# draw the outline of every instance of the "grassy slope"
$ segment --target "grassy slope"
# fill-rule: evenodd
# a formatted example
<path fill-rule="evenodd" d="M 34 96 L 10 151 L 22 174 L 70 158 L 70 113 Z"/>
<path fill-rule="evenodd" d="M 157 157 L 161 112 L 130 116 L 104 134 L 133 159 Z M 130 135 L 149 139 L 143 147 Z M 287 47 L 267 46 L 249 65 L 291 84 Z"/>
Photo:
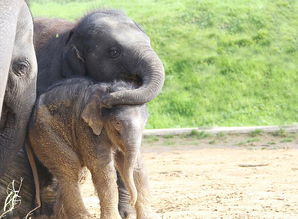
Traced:
<path fill-rule="evenodd" d="M 93 8 L 100 6 L 118 8 L 122 9 L 131 17 L 142 25 L 152 40 L 152 44 L 164 62 L 166 69 L 166 81 L 164 89 L 161 95 L 149 104 L 151 116 L 149 122 L 148 128 L 184 127 L 193 126 L 227 126 L 288 124 L 298 122 L 298 1 L 286 0 L 185 0 L 181 1 L 169 0 L 135 0 L 127 1 L 123 0 L 74 2 L 65 4 L 49 3 L 40 4 L 37 0 L 31 4 L 34 16 L 41 16 L 61 17 L 69 19 L 75 19 Z"/>

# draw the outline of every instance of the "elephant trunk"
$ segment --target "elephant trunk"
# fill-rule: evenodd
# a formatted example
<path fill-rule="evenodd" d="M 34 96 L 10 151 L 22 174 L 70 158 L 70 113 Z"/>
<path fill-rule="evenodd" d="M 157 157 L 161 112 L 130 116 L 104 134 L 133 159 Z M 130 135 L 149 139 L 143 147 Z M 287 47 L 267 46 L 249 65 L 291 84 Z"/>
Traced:
<path fill-rule="evenodd" d="M 36 97 L 36 93 L 31 91 L 36 89 L 36 83 L 34 78 L 25 90 L 20 89 L 19 93 L 6 93 L 5 102 L 4 109 L 5 115 L 1 119 L 0 126 L 1 130 L 0 131 L 0 176 L 3 175 L 8 166 L 21 148 L 23 147 L 27 131 L 28 122 L 30 118 L 31 113 Z M 12 98 L 17 98 L 23 102 L 15 102 Z M 10 80 L 8 80 L 8 84 L 10 84 Z M 20 93 L 23 93 L 21 98 Z"/>
<path fill-rule="evenodd" d="M 136 186 L 134 180 L 134 171 L 135 165 L 137 158 L 138 154 L 138 150 L 127 150 L 124 157 L 124 168 L 123 179 L 125 186 L 127 189 L 130 195 L 130 202 L 131 206 L 135 206 L 137 199 L 137 191 Z M 136 147 L 131 147 L 134 148 L 138 148 Z"/>
<path fill-rule="evenodd" d="M 150 48 L 146 47 L 142 49 L 137 49 L 142 52 L 135 52 L 136 56 L 138 56 L 138 60 L 132 68 L 133 70 L 132 72 L 141 78 L 142 82 L 142 86 L 136 89 L 132 90 L 120 91 L 112 93 L 103 101 L 103 103 L 111 106 L 121 104 L 143 104 L 150 101 L 156 97 L 160 92 L 164 83 L 165 74 L 163 65 L 161 61 L 155 52 Z"/>
<path fill-rule="evenodd" d="M 2 176 L 5 172 L 5 171 L 10 164 L 12 159 L 16 155 L 23 145 L 24 143 L 26 132 L 27 123 L 29 118 L 29 113 L 25 113 L 21 116 L 12 112 L 9 110 L 6 114 L 5 123 L 5 127 L 3 127 L 3 129 L 0 134 L 0 141 L 1 145 L 0 150 L 0 176 Z"/>

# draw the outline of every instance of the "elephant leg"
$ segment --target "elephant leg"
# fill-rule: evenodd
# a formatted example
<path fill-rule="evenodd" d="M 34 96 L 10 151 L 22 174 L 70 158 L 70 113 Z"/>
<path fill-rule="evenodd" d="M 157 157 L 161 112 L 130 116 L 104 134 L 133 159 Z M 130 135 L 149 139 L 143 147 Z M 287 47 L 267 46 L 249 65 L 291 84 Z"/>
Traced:
<path fill-rule="evenodd" d="M 136 208 L 136 211 L 137 219 L 156 219 L 160 218 L 159 216 L 152 211 L 150 201 L 151 195 L 150 197 L 150 192 L 149 187 L 148 178 L 141 155 L 139 153 L 136 165 L 134 171 L 134 179 L 136 186 L 138 194 L 138 196 L 135 208 Z M 115 156 L 116 166 L 121 176 L 123 171 L 126 171 L 122 168 L 124 167 L 123 162 L 124 164 L 124 156 L 122 152 L 118 151 Z"/>
<path fill-rule="evenodd" d="M 90 218 L 88 213 L 84 206 L 82 198 L 79 189 L 78 180 L 79 182 L 79 173 L 82 167 L 79 158 L 75 152 L 66 144 L 64 144 L 63 140 L 58 138 L 44 138 L 47 139 L 47 143 L 42 142 L 39 144 L 46 145 L 41 151 L 36 145 L 35 152 L 38 157 L 43 164 L 47 167 L 52 174 L 56 177 L 58 185 L 58 193 L 57 198 L 58 200 L 55 206 L 54 213 L 57 219 L 66 219 L 66 216 L 62 215 L 65 213 L 68 218 L 85 219 Z M 47 189 L 48 186 L 44 188 Z"/>
<path fill-rule="evenodd" d="M 79 159 L 75 153 L 68 151 L 63 158 L 63 164 L 58 165 L 53 170 L 53 166 L 50 170 L 53 174 L 53 175 L 57 177 L 58 185 L 58 199 L 57 204 L 55 208 L 55 214 L 57 217 L 57 219 L 70 219 L 74 218 L 79 219 L 88 219 L 92 218 L 86 209 L 81 196 L 79 188 L 79 178 L 80 172 L 82 168 Z"/>
<path fill-rule="evenodd" d="M 59 190 L 57 195 L 56 202 L 54 209 L 55 209 L 55 213 L 54 215 L 56 219 L 71 219 L 71 217 L 68 217 L 68 216 L 65 211 L 63 203 L 63 197 L 62 190 Z"/>
<path fill-rule="evenodd" d="M 117 172 L 117 181 L 119 197 L 118 209 L 120 216 L 124 219 L 128 219 L 130 218 L 133 211 L 133 210 L 129 203 L 130 199 L 129 193 L 125 187 L 124 183 L 118 171 Z"/>
<path fill-rule="evenodd" d="M 41 187 L 41 196 L 42 206 L 40 211 L 41 213 L 41 215 L 52 216 L 53 216 L 54 213 L 54 209 L 56 205 L 58 197 L 58 183 L 56 182 L 54 182 L 50 185 L 49 185 Z"/>
<path fill-rule="evenodd" d="M 75 179 L 68 176 L 70 175 L 66 175 L 63 177 L 58 177 L 58 187 L 59 187 L 57 204 L 55 210 L 55 215 L 57 215 L 57 218 L 62 219 L 69 219 L 73 218 L 82 219 L 87 219 L 91 218 L 89 214 L 85 208 L 83 201 L 81 197 L 78 182 L 78 177 Z M 64 215 L 66 213 L 67 217 Z"/>
<path fill-rule="evenodd" d="M 91 173 L 93 182 L 98 195 L 100 200 L 101 214 L 100 219 L 121 219 L 117 208 L 118 202 L 118 196 L 116 178 L 116 173 L 114 165 L 112 159 L 112 151 L 107 151 L 105 152 L 100 152 L 101 156 L 97 159 L 91 163 L 87 164 L 88 167 Z"/>

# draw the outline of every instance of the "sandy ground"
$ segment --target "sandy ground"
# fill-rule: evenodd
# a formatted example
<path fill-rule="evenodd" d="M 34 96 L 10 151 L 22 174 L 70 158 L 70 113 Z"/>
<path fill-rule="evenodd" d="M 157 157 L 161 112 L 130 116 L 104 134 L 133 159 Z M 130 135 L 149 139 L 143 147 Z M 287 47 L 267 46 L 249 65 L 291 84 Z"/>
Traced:
<path fill-rule="evenodd" d="M 283 132 L 274 136 L 262 134 L 253 135 L 213 136 L 195 136 L 184 138 L 171 136 L 166 138 L 159 138 L 151 137 L 144 140 L 143 151 L 147 167 L 149 172 L 151 188 L 153 197 L 152 206 L 162 219 L 229 218 L 298 218 L 298 143 L 297 134 L 288 135 Z M 99 215 L 98 201 L 89 178 L 82 187 L 85 203 L 91 213 Z"/>

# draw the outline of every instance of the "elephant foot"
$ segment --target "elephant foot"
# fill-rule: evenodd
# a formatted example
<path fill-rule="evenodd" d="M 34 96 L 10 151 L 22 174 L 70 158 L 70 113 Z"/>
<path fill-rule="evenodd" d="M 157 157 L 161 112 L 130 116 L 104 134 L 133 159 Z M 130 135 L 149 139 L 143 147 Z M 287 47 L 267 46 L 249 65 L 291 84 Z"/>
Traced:
<path fill-rule="evenodd" d="M 119 209 L 119 213 L 122 219 L 131 219 L 132 217 L 133 210 L 132 209 L 129 205 L 120 205 L 118 211 Z"/>

